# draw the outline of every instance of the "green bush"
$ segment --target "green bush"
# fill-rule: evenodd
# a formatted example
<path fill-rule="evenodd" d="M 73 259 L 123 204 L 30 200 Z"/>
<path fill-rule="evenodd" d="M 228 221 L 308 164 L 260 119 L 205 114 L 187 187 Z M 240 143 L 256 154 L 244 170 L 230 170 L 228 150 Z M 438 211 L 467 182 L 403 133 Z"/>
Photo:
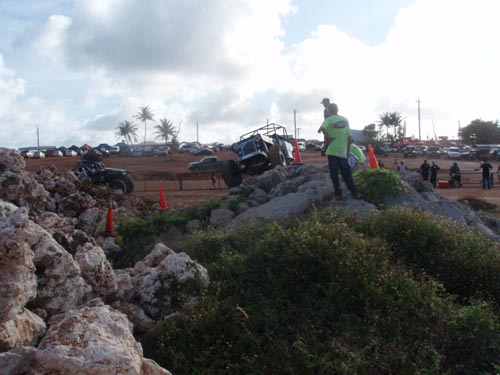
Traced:
<path fill-rule="evenodd" d="M 157 242 L 161 242 L 164 240 L 171 240 L 172 231 L 178 229 L 182 233 L 184 230 L 183 226 L 193 219 L 199 219 L 206 222 L 212 210 L 219 206 L 221 202 L 212 201 L 204 205 L 196 208 L 191 208 L 179 211 L 171 211 L 163 212 L 147 220 L 125 220 L 121 222 L 117 229 L 118 235 L 118 244 L 123 248 L 121 252 L 109 255 L 109 259 L 113 264 L 114 268 L 121 268 L 130 267 L 150 253 Z"/>
<path fill-rule="evenodd" d="M 500 341 L 497 316 L 487 303 L 473 301 L 467 306 L 458 305 L 437 282 L 424 276 L 415 276 L 392 259 L 392 248 L 377 236 L 373 237 L 355 232 L 350 222 L 342 219 L 342 213 L 326 210 L 299 225 L 286 228 L 274 225 L 245 230 L 251 234 L 247 241 L 238 238 L 238 233 L 211 233 L 193 238 L 192 251 L 203 237 L 211 255 L 199 254 L 207 257 L 212 284 L 208 294 L 200 303 L 185 310 L 178 318 L 162 322 L 142 340 L 145 354 L 176 374 L 458 374 L 491 373 L 499 363 Z M 475 348 L 465 349 L 470 342 Z"/>
<path fill-rule="evenodd" d="M 374 169 L 362 170 L 355 173 L 357 187 L 363 196 L 363 199 L 379 207 L 383 204 L 385 197 L 396 197 L 406 191 L 406 189 L 400 178 L 399 174 L 384 168 Z"/>
<path fill-rule="evenodd" d="M 373 216 L 365 222 L 359 224 L 360 230 L 366 235 L 373 237 L 380 237 L 389 244 L 395 257 L 404 262 L 406 266 L 417 272 L 422 272 L 434 277 L 442 283 L 450 293 L 458 295 L 462 300 L 475 296 L 493 300 L 500 305 L 500 247 L 497 243 L 493 243 L 484 237 L 470 230 L 461 227 L 452 221 L 435 217 L 429 214 L 408 209 L 390 209 Z"/>

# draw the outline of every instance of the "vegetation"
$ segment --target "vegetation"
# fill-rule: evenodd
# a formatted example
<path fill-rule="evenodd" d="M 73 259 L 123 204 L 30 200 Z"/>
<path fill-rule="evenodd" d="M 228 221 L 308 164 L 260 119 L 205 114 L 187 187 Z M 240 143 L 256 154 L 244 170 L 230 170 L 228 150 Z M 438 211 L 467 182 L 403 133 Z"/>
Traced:
<path fill-rule="evenodd" d="M 209 218 L 210 212 L 219 206 L 220 202 L 216 201 L 211 201 L 204 205 L 196 208 L 190 208 L 182 211 L 164 212 L 147 220 L 125 220 L 120 223 L 117 229 L 118 233 L 118 242 L 122 248 L 121 253 L 107 255 L 114 268 L 123 268 L 130 267 L 150 253 L 156 243 L 164 241 L 169 243 L 173 243 L 173 237 L 178 229 L 186 224 L 193 219 L 197 219 L 206 224 Z"/>
<path fill-rule="evenodd" d="M 396 197 L 406 191 L 406 189 L 399 176 L 396 172 L 383 168 L 378 169 L 371 169 L 355 172 L 357 179 L 356 185 L 363 196 L 364 200 L 373 204 L 380 208 L 383 203 L 385 197 Z"/>
<path fill-rule="evenodd" d="M 471 145 L 478 144 L 495 144 L 500 143 L 500 125 L 498 121 L 483 121 L 479 119 L 473 121 L 468 125 L 460 130 L 460 137 L 463 143 Z"/>
<path fill-rule="evenodd" d="M 155 137 L 161 139 L 166 143 L 164 144 L 168 145 L 169 138 L 174 136 L 176 132 L 175 133 L 175 128 L 173 124 L 169 119 L 163 118 L 164 119 L 160 119 L 160 124 L 159 124 L 155 126 L 157 137 Z"/>
<path fill-rule="evenodd" d="M 137 142 L 137 128 L 135 124 L 133 122 L 125 120 L 126 121 L 123 121 L 118 125 L 117 130 L 115 134 L 118 139 L 123 137 L 128 145 L 132 144 L 132 139 Z"/>
<path fill-rule="evenodd" d="M 208 268 L 212 286 L 197 304 L 186 307 L 178 317 L 161 322 L 142 339 L 145 354 L 176 374 L 491 374 L 500 370 L 500 322 L 498 312 L 500 269 L 499 247 L 470 232 L 424 214 L 407 210 L 387 210 L 364 221 L 342 212 L 329 209 L 315 213 L 311 218 L 287 225 L 257 225 L 232 232 L 200 231 L 184 242 L 182 249 Z"/>
<path fill-rule="evenodd" d="M 405 129 L 403 125 L 403 118 L 399 112 L 386 112 L 381 114 L 378 122 L 380 128 L 386 128 L 386 133 L 385 140 L 391 142 L 405 138 Z M 393 127 L 393 134 L 389 134 L 389 128 Z"/>
<path fill-rule="evenodd" d="M 362 132 L 362 133 L 367 139 L 367 143 L 372 145 L 373 146 L 377 146 L 382 144 L 382 143 L 380 139 L 380 131 L 376 129 L 376 124 L 372 124 L 365 126 L 365 127 Z"/>
<path fill-rule="evenodd" d="M 415 272 L 428 274 L 443 284 L 449 292 L 457 296 L 464 302 L 473 297 L 480 297 L 491 300 L 500 305 L 500 248 L 486 239 L 469 230 L 459 228 L 456 223 L 446 220 L 442 220 L 429 214 L 408 209 L 392 209 L 383 211 L 360 224 L 363 234 L 371 236 L 377 235 L 382 238 L 390 247 L 395 257 L 405 263 L 406 267 Z"/>
<path fill-rule="evenodd" d="M 144 107 L 141 107 L 139 112 L 135 117 L 144 123 L 144 144 L 146 143 L 147 131 L 147 120 L 153 120 L 154 115 L 148 105 Z"/>

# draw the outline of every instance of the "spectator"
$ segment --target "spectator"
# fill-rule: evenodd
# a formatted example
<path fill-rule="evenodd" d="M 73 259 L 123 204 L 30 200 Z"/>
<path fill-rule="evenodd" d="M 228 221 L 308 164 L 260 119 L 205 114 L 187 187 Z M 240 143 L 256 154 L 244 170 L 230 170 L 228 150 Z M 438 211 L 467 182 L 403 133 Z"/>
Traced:
<path fill-rule="evenodd" d="M 216 177 L 214 173 L 212 173 L 211 176 L 211 189 L 214 190 L 216 189 Z"/>
<path fill-rule="evenodd" d="M 500 165 L 497 170 L 497 176 L 500 184 Z"/>
<path fill-rule="evenodd" d="M 333 184 L 336 200 L 342 200 L 342 191 L 340 188 L 339 171 L 343 179 L 353 198 L 358 200 L 358 192 L 352 176 L 352 171 L 348 163 L 348 157 L 351 151 L 352 136 L 348 119 L 337 114 L 338 108 L 333 102 L 329 107 L 329 115 L 324 121 L 321 127 L 324 131 L 326 138 L 325 146 L 327 144 L 326 154 L 328 158 L 328 165 L 330 172 L 330 176 Z"/>
<path fill-rule="evenodd" d="M 330 102 L 329 98 L 325 98 L 319 103 L 323 104 L 324 108 L 324 119 L 328 118 L 328 117 L 334 113 L 338 113 L 338 108 L 336 104 L 334 103 L 330 103 Z M 322 126 L 319 127 L 318 132 L 323 134 L 323 146 L 321 150 L 321 155 L 324 156 L 326 152 L 326 150 L 328 146 L 326 129 Z"/>
<path fill-rule="evenodd" d="M 437 174 L 440 169 L 440 167 L 436 165 L 434 161 L 433 161 L 431 166 L 430 169 L 430 181 L 434 188 L 436 188 L 437 178 Z"/>
<path fill-rule="evenodd" d="M 429 179 L 429 175 L 430 167 L 432 167 L 428 164 L 427 160 L 424 160 L 424 161 L 420 167 L 420 171 L 423 179 L 424 181 L 428 181 Z"/>
<path fill-rule="evenodd" d="M 483 163 L 479 166 L 482 170 L 482 182 L 483 190 L 487 188 L 485 187 L 487 187 L 489 191 L 491 188 L 491 183 L 490 172 L 493 168 L 493 166 L 485 159 Z"/>
<path fill-rule="evenodd" d="M 449 172 L 451 180 L 451 187 L 455 187 L 456 184 L 457 186 L 461 188 L 462 187 L 461 176 L 460 168 L 456 162 L 455 161 L 451 167 L 450 166 Z"/>
<path fill-rule="evenodd" d="M 329 98 L 323 98 L 321 102 L 319 103 L 322 104 L 324 107 L 324 119 L 325 119 L 329 116 L 329 112 L 330 100 Z"/>
<path fill-rule="evenodd" d="M 403 160 L 401 160 L 400 163 L 397 168 L 398 172 L 403 172 L 407 171 L 407 168 Z"/>
<path fill-rule="evenodd" d="M 385 166 L 383 162 L 382 162 L 380 158 L 378 161 L 378 164 L 379 168 L 385 168 Z"/>

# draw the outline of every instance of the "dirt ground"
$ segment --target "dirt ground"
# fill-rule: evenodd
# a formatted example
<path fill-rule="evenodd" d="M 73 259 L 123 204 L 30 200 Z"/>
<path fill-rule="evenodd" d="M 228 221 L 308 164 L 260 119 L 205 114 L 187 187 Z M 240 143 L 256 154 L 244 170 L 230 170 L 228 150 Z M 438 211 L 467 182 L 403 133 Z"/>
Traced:
<path fill-rule="evenodd" d="M 124 157 L 112 156 L 103 160 L 105 166 L 130 170 L 134 177 L 135 190 L 133 194 L 154 201 L 160 202 L 160 186 L 163 187 L 168 208 L 182 208 L 199 204 L 214 199 L 221 198 L 228 194 L 228 189 L 219 175 L 215 190 L 211 189 L 210 175 L 195 175 L 186 168 L 189 162 L 201 160 L 201 157 L 188 154 L 174 154 L 169 156 L 135 157 Z M 464 188 L 442 189 L 436 189 L 440 194 L 451 199 L 459 199 L 467 197 L 479 198 L 500 206 L 500 183 L 496 175 L 497 164 L 493 164 L 495 175 L 495 187 L 490 190 L 483 190 L 480 183 L 481 179 L 481 173 L 479 169 L 479 162 L 459 161 L 459 165 L 463 175 Z M 78 157 L 52 157 L 43 159 L 26 159 L 26 170 L 35 171 L 41 166 L 49 166 L 53 165 L 60 171 L 66 171 L 72 169 L 78 162 Z M 422 163 L 424 159 L 402 159 L 400 154 L 396 154 L 380 159 L 387 168 L 391 168 L 401 160 L 405 162 L 409 170 L 417 170 Z M 303 164 L 326 165 L 326 158 L 321 156 L 318 151 L 307 151 L 300 153 Z M 448 170 L 454 161 L 448 159 L 434 160 L 441 170 L 437 180 L 449 180 Z M 216 154 L 221 160 L 234 159 L 235 155 L 231 152 L 220 152 Z M 182 189 L 179 179 L 182 175 Z M 367 157 L 366 165 L 370 165 Z"/>

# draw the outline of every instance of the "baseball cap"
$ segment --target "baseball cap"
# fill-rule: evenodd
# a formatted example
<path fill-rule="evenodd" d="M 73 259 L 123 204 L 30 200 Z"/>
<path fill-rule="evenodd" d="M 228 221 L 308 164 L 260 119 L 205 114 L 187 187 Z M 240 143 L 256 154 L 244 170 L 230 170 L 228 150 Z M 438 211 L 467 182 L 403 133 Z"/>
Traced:
<path fill-rule="evenodd" d="M 323 98 L 321 102 L 319 103 L 322 104 L 326 104 L 324 103 L 328 104 L 330 103 L 330 99 L 328 98 Z"/>

